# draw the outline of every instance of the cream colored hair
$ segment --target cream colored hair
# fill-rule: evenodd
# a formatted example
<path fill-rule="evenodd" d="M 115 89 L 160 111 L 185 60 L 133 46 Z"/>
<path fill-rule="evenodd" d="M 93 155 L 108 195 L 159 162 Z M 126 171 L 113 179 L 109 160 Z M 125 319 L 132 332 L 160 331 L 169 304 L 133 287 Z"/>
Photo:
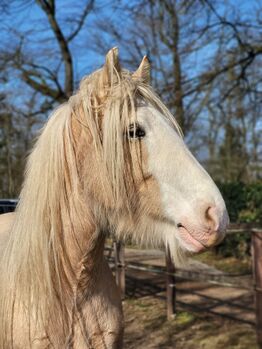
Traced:
<path fill-rule="evenodd" d="M 116 204 L 120 199 L 125 208 L 131 212 L 129 190 L 132 180 L 132 154 L 129 141 L 123 136 L 128 130 L 130 121 L 136 121 L 136 111 L 138 100 L 144 100 L 160 110 L 162 115 L 180 132 L 178 126 L 170 113 L 142 77 L 138 77 L 120 69 L 116 60 L 116 51 L 108 55 L 105 67 L 86 77 L 82 81 L 78 92 L 66 103 L 60 106 L 53 112 L 38 139 L 27 162 L 24 182 L 16 212 L 16 217 L 7 247 L 1 260 L 0 319 L 0 348 L 12 348 L 13 328 L 16 320 L 15 315 L 16 311 L 22 314 L 28 330 L 27 337 L 35 337 L 30 328 L 39 328 L 56 348 L 62 348 L 63 343 L 56 336 L 57 328 L 63 329 L 65 337 L 70 333 L 71 312 L 74 307 L 75 291 L 73 285 L 77 284 L 79 276 L 75 274 L 66 233 L 69 229 L 73 245 L 78 247 L 78 256 L 74 256 L 73 260 L 82 259 L 85 252 L 81 250 L 81 241 L 78 241 L 78 233 L 97 223 L 95 217 L 100 214 L 102 219 L 101 209 L 95 202 L 94 198 L 88 196 L 88 187 L 86 183 L 88 171 L 92 171 L 92 166 L 84 161 L 80 163 L 79 150 L 83 145 L 81 136 L 79 143 L 72 126 L 76 121 L 80 130 L 92 141 L 89 145 L 96 153 L 97 162 L 101 165 L 99 172 L 107 199 Z M 86 143 L 86 152 L 91 151 Z"/>

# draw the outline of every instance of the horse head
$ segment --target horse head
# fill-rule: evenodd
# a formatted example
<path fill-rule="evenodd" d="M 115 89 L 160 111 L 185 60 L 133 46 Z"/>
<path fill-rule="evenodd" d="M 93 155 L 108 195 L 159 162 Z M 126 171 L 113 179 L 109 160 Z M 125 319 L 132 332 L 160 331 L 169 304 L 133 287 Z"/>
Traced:
<path fill-rule="evenodd" d="M 184 251 L 199 252 L 213 246 L 222 240 L 228 223 L 228 216 L 224 201 L 215 183 L 185 145 L 180 129 L 175 119 L 149 85 L 150 75 L 150 64 L 145 56 L 138 69 L 133 74 L 121 68 L 118 57 L 118 50 L 114 48 L 108 52 L 104 66 L 92 75 L 83 79 L 79 93 L 82 97 L 79 107 L 82 123 L 86 123 L 89 130 L 89 151 L 85 153 L 83 160 L 87 172 L 88 190 L 96 205 L 104 217 L 103 221 L 110 225 L 110 229 L 116 232 L 119 237 L 129 236 L 139 242 L 150 243 L 157 246 L 164 245 L 169 246 L 174 259 Z M 90 96 L 88 103 L 85 98 L 86 92 Z"/>

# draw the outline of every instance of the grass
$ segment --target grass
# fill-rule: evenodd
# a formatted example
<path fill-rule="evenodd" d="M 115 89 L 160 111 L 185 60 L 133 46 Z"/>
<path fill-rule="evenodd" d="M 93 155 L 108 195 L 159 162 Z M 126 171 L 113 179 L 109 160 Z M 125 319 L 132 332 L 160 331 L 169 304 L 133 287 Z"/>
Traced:
<path fill-rule="evenodd" d="M 129 349 L 141 348 L 148 349 L 170 349 L 172 348 L 181 349 L 257 349 L 255 332 L 252 326 L 223 318 L 202 313 L 189 312 L 179 308 L 175 319 L 167 322 L 164 301 L 151 297 L 145 297 L 140 299 L 129 299 L 124 302 L 124 312 L 126 320 L 125 341 L 124 348 Z"/>
<path fill-rule="evenodd" d="M 205 263 L 214 267 L 226 273 L 231 274 L 240 274 L 251 273 L 251 258 L 239 259 L 235 257 L 224 257 L 215 253 L 212 251 L 208 251 L 199 255 L 195 255 L 193 258 L 201 262 Z"/>
<path fill-rule="evenodd" d="M 185 328 L 193 323 L 196 319 L 196 315 L 192 313 L 185 311 L 179 311 L 176 315 L 175 320 L 174 318 L 175 326 L 176 326 L 181 329 L 184 328 Z"/>

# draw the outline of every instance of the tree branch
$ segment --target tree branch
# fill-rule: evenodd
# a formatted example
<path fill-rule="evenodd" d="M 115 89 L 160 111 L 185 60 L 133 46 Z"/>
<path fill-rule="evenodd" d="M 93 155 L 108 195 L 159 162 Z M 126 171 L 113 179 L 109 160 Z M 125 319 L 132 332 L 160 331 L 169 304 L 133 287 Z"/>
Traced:
<path fill-rule="evenodd" d="M 67 43 L 71 42 L 78 34 L 82 28 L 84 24 L 85 20 L 87 16 L 93 9 L 95 0 L 90 0 L 86 5 L 82 14 L 78 21 L 78 24 L 74 31 L 67 37 Z"/>
<path fill-rule="evenodd" d="M 55 16 L 55 0 L 50 0 L 49 2 L 46 0 L 36 0 L 36 1 L 46 14 L 51 27 L 56 38 L 62 55 L 65 67 L 65 93 L 68 98 L 72 93 L 74 88 L 73 83 L 73 68 L 72 57 L 67 40 L 66 40 L 58 23 Z"/>
<path fill-rule="evenodd" d="M 55 89 L 53 89 L 46 84 L 44 83 L 40 83 L 33 79 L 32 76 L 32 72 L 24 69 L 23 67 L 22 70 L 22 79 L 30 86 L 35 90 L 46 96 L 50 97 L 55 100 L 57 101 L 64 102 L 67 98 L 67 96 L 62 92 L 64 91 L 59 91 Z"/>

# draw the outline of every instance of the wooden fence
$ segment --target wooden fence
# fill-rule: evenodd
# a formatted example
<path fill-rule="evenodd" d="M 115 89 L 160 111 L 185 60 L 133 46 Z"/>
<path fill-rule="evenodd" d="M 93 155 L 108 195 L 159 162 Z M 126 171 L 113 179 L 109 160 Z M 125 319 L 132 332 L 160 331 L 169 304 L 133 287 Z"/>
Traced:
<path fill-rule="evenodd" d="M 175 266 L 172 261 L 169 250 L 166 251 L 166 266 L 164 271 L 157 268 L 148 267 L 144 265 L 140 266 L 136 263 L 125 263 L 124 249 L 124 245 L 119 242 L 114 242 L 114 264 L 116 281 L 120 288 L 122 297 L 123 300 L 126 292 L 125 277 L 126 268 L 131 268 L 135 270 L 139 270 L 151 272 L 159 272 L 165 275 L 166 281 L 166 300 L 167 318 L 170 319 L 174 318 L 176 313 L 176 275 L 177 275 Z M 232 224 L 228 231 L 228 235 L 238 233 L 246 233 L 249 231 L 252 235 L 251 243 L 252 259 L 252 269 L 254 284 L 252 288 L 247 287 L 254 292 L 255 305 L 256 325 L 257 341 L 259 349 L 262 349 L 262 228 L 254 228 L 254 225 L 244 224 Z M 236 287 L 236 285 L 218 282 L 210 280 L 212 281 L 206 281 L 223 287 Z"/>
<path fill-rule="evenodd" d="M 254 229 L 252 232 L 252 239 L 253 271 L 254 283 L 255 297 L 256 321 L 257 341 L 260 349 L 262 348 L 262 230 Z"/>

